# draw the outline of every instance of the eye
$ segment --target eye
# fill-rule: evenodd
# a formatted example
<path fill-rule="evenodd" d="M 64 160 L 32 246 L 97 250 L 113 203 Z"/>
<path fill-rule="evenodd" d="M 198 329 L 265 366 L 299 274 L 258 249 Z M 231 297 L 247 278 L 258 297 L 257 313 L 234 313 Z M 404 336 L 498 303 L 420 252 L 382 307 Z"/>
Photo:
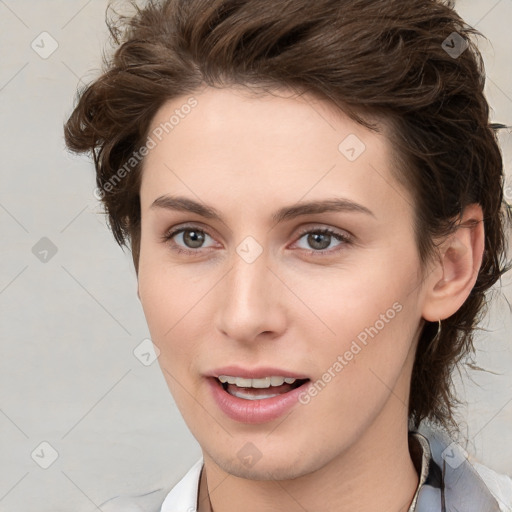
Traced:
<path fill-rule="evenodd" d="M 347 234 L 335 231 L 329 228 L 315 229 L 310 229 L 302 232 L 298 242 L 304 237 L 308 246 L 313 248 L 312 250 L 305 248 L 308 253 L 315 256 L 320 255 L 320 256 L 332 253 L 342 249 L 346 245 L 351 243 L 351 237 Z M 335 239 L 340 243 L 334 249 L 326 250 Z"/>
<path fill-rule="evenodd" d="M 206 231 L 195 226 L 184 226 L 167 232 L 162 238 L 163 243 L 172 241 L 171 245 L 171 249 L 179 253 L 192 254 L 198 254 L 198 249 L 204 249 L 203 245 L 205 241 L 206 237 L 210 237 Z M 172 240 L 176 237 L 184 246 L 180 245 L 175 241 Z"/>
<path fill-rule="evenodd" d="M 316 256 L 324 256 L 340 250 L 352 241 L 351 237 L 347 234 L 333 230 L 329 228 L 313 229 L 303 230 L 297 242 L 304 238 L 312 249 L 302 247 L 307 253 Z M 189 226 L 184 226 L 168 231 L 162 238 L 162 242 L 170 243 L 171 249 L 179 253 L 193 255 L 199 254 L 201 249 L 209 248 L 204 246 L 205 241 L 207 237 L 212 238 L 205 230 L 193 225 Z M 338 245 L 334 249 L 326 250 L 331 245 L 333 241 L 339 241 Z"/>

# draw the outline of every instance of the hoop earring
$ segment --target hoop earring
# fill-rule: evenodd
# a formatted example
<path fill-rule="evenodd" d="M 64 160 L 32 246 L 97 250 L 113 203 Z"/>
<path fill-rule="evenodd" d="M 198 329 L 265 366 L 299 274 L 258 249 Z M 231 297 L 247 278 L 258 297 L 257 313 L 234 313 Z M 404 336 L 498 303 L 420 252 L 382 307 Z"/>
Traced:
<path fill-rule="evenodd" d="M 431 347 L 430 347 L 432 351 L 435 351 L 437 348 L 442 330 L 441 321 L 439 318 L 438 323 L 438 329 L 436 334 L 433 338 L 430 343 Z"/>

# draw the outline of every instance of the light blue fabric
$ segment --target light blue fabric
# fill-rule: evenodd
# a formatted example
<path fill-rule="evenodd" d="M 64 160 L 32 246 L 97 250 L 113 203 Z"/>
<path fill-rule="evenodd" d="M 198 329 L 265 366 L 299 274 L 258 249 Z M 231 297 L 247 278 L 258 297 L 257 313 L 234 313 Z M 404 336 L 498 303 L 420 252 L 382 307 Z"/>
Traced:
<path fill-rule="evenodd" d="M 444 491 L 427 483 L 420 489 L 415 512 L 512 512 L 512 479 L 505 475 L 501 475 L 481 465 L 473 466 L 462 447 L 452 441 L 445 432 L 433 429 L 425 425 L 421 425 L 419 432 L 426 437 L 429 443 L 431 452 L 431 458 L 442 471 Z M 476 469 L 480 467 L 484 469 L 480 474 Z"/>

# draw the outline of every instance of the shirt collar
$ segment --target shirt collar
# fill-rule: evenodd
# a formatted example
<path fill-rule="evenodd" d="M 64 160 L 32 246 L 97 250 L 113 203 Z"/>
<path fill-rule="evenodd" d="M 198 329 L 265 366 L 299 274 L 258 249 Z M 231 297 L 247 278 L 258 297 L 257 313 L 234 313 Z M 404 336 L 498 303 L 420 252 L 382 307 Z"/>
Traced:
<path fill-rule="evenodd" d="M 411 457 L 419 476 L 419 483 L 410 506 L 407 512 L 415 512 L 418 498 L 420 490 L 427 481 L 429 477 L 429 473 L 431 473 L 431 481 L 433 478 L 434 468 L 431 462 L 431 455 L 430 446 L 427 439 L 422 435 L 417 432 L 409 432 L 409 450 Z"/>

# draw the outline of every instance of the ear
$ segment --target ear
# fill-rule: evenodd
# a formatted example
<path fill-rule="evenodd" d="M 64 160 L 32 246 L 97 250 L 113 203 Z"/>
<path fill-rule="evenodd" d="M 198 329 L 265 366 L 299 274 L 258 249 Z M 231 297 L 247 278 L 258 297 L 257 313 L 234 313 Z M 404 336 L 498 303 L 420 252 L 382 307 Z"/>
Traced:
<path fill-rule="evenodd" d="M 423 318 L 431 322 L 436 322 L 452 315 L 460 308 L 469 295 L 476 281 L 483 257 L 485 238 L 482 207 L 477 204 L 471 204 L 464 210 L 462 218 L 455 233 L 442 243 L 440 247 L 440 259 L 435 264 L 426 282 L 426 294 L 422 314 Z"/>

